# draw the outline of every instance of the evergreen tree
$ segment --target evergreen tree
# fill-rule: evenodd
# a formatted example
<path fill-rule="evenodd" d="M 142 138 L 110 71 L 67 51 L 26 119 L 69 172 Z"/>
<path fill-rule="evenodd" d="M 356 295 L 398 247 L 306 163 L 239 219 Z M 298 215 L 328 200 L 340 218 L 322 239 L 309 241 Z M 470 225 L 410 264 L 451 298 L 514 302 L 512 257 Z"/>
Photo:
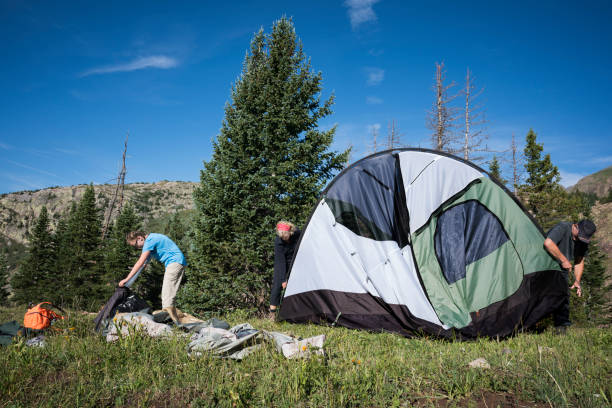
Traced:
<path fill-rule="evenodd" d="M 501 169 L 500 164 L 496 156 L 494 155 L 490 163 L 489 164 L 489 172 L 490 176 L 499 182 L 505 185 L 507 182 L 507 180 L 503 179 L 501 175 Z"/>
<path fill-rule="evenodd" d="M 29 237 L 30 244 L 28 254 L 11 281 L 11 285 L 14 291 L 14 300 L 21 303 L 38 302 L 48 300 L 48 296 L 54 292 L 54 278 L 53 273 L 54 269 L 55 255 L 52 237 L 49 227 L 49 220 L 47 210 L 44 205 L 34 227 Z"/>
<path fill-rule="evenodd" d="M 528 209 L 545 231 L 560 221 L 575 219 L 575 213 L 572 209 L 576 207 L 577 201 L 571 199 L 560 184 L 560 175 L 557 167 L 553 165 L 549 153 L 542 157 L 543 145 L 538 143 L 536 133 L 530 129 L 526 137 L 526 142 L 524 154 L 526 160 L 525 167 L 528 176 L 525 184 L 519 187 L 518 193 Z"/>
<path fill-rule="evenodd" d="M 86 308 L 100 301 L 103 297 L 101 291 L 103 268 L 103 259 L 101 251 L 101 218 L 100 213 L 95 203 L 95 194 L 93 185 L 89 185 L 74 212 L 72 211 L 67 224 L 67 236 L 70 240 L 65 247 L 70 248 L 68 257 L 64 260 L 66 264 L 64 272 L 66 285 L 64 296 L 66 301 L 79 302 L 81 306 Z"/>
<path fill-rule="evenodd" d="M 59 305 L 64 304 L 66 299 L 72 297 L 68 294 L 72 292 L 70 286 L 70 268 L 72 264 L 72 257 L 73 253 L 72 248 L 74 241 L 69 228 L 68 221 L 64 218 L 60 218 L 55 233 L 53 237 L 56 254 L 55 271 L 54 277 L 56 289 L 51 298 L 52 302 Z M 77 210 L 77 204 L 73 201 L 71 211 L 68 215 L 68 220 Z"/>
<path fill-rule="evenodd" d="M 585 267 L 581 283 L 583 290 L 583 297 L 578 299 L 582 301 L 586 316 L 589 322 L 597 324 L 602 323 L 610 323 L 610 317 L 606 312 L 609 307 L 605 297 L 607 288 L 605 283 L 606 277 L 606 255 L 601 250 L 596 239 L 592 239 L 590 243 L 587 257 L 585 259 Z"/>
<path fill-rule="evenodd" d="M 128 203 L 123 208 L 121 212 L 116 219 L 110 231 L 108 242 L 105 243 L 105 261 L 104 294 L 109 295 L 114 289 L 117 283 L 127 275 L 131 267 L 137 260 L 139 255 L 134 248 L 128 245 L 126 241 L 127 232 L 141 230 L 141 218 L 136 214 L 132 205 Z"/>
<path fill-rule="evenodd" d="M 197 210 L 194 250 L 187 272 L 188 281 L 179 297 L 182 306 L 188 310 L 213 312 L 246 307 L 261 307 L 267 300 L 267 294 L 272 275 L 274 226 L 280 218 L 293 220 L 298 226 L 304 223 L 321 190 L 336 171 L 342 168 L 348 153 L 329 152 L 336 128 L 320 132 L 316 126 L 319 120 L 331 114 L 333 97 L 321 102 L 322 75 L 312 71 L 290 19 L 282 18 L 273 25 L 272 34 L 266 35 L 260 30 L 253 38 L 244 62 L 242 74 L 232 88 L 231 102 L 226 105 L 223 124 L 214 146 L 213 156 L 201 172 L 200 185 L 193 194 Z"/>
<path fill-rule="evenodd" d="M 0 305 L 6 305 L 8 302 L 8 298 L 10 294 L 7 288 L 8 283 L 9 269 L 7 259 L 4 252 L 0 252 Z"/>

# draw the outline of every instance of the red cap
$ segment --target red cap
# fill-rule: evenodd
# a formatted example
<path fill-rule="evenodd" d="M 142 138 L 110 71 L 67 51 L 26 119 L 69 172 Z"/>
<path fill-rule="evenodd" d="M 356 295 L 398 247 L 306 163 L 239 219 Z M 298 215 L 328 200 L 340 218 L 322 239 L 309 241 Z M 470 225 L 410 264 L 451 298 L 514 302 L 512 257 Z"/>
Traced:
<path fill-rule="evenodd" d="M 290 231 L 291 229 L 290 225 L 283 223 L 281 223 L 279 222 L 276 227 L 277 227 L 277 230 L 282 231 Z"/>

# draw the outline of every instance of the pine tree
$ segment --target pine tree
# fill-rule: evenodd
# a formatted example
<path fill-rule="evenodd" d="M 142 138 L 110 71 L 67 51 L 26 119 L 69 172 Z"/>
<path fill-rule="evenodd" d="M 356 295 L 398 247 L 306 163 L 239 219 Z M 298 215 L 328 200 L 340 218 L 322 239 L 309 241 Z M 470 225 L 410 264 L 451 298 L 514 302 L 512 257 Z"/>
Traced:
<path fill-rule="evenodd" d="M 298 40 L 291 20 L 283 18 L 273 24 L 272 33 L 267 35 L 261 30 L 254 36 L 244 62 L 242 74 L 232 88 L 231 102 L 227 104 L 221 131 L 214 143 L 214 152 L 211 161 L 205 163 L 194 197 L 198 215 L 195 225 L 194 252 L 187 270 L 187 283 L 179 296 L 184 308 L 201 312 L 260 307 L 265 303 L 272 274 L 274 226 L 279 219 L 291 219 L 299 226 L 304 223 L 322 188 L 346 161 L 347 152 L 340 154 L 329 151 L 336 128 L 320 132 L 316 126 L 319 120 L 331 114 L 333 97 L 321 102 L 322 74 L 313 72 Z"/>
<path fill-rule="evenodd" d="M 610 306 L 606 301 L 606 286 L 605 282 L 606 278 L 606 255 L 601 250 L 596 239 L 592 239 L 590 243 L 587 257 L 585 259 L 585 267 L 582 280 L 583 293 L 582 297 L 587 318 L 589 322 L 597 324 L 602 323 L 610 323 L 610 318 L 608 313 L 606 313 Z"/>
<path fill-rule="evenodd" d="M 126 236 L 129 231 L 141 230 L 141 218 L 136 214 L 132 205 L 127 203 L 122 209 L 109 232 L 109 238 L 105 245 L 105 257 L 104 261 L 105 267 L 105 274 L 103 284 L 105 295 L 110 295 L 116 284 L 127 275 L 131 267 L 137 260 L 139 255 L 135 249 L 126 243 Z"/>
<path fill-rule="evenodd" d="M 542 157 L 543 145 L 538 143 L 536 133 L 530 129 L 526 137 L 526 143 L 524 151 L 525 161 L 525 168 L 528 176 L 524 184 L 518 189 L 519 195 L 524 202 L 527 208 L 533 215 L 545 231 L 561 220 L 571 220 L 575 212 L 571 209 L 576 207 L 577 202 L 570 202 L 568 195 L 560 184 L 560 175 L 557 167 L 553 165 L 549 153 Z"/>
<path fill-rule="evenodd" d="M 14 291 L 14 300 L 21 303 L 38 302 L 49 300 L 48 296 L 54 292 L 54 278 L 53 273 L 54 269 L 55 255 L 52 237 L 49 226 L 49 220 L 47 210 L 45 206 L 43 206 L 34 228 L 29 236 L 29 249 L 28 254 L 11 281 L 11 285 Z"/>
<path fill-rule="evenodd" d="M 8 298 L 10 294 L 7 288 L 8 283 L 9 269 L 7 259 L 4 252 L 0 252 L 0 305 L 6 305 L 8 302 Z"/>
<path fill-rule="evenodd" d="M 489 164 L 489 174 L 495 179 L 499 182 L 505 185 L 507 182 L 507 180 L 503 179 L 501 175 L 501 169 L 500 164 L 496 156 L 494 155 L 490 163 Z"/>
<path fill-rule="evenodd" d="M 64 261 L 66 262 L 65 278 L 66 286 L 64 296 L 65 301 L 81 303 L 79 306 L 87 308 L 102 299 L 101 287 L 104 283 L 102 279 L 103 269 L 103 259 L 101 249 L 101 227 L 102 222 L 99 209 L 96 207 L 94 187 L 90 184 L 85 191 L 75 211 L 71 212 L 67 225 L 67 236 L 71 240 L 67 244 L 67 248 L 70 248 L 69 255 Z"/>

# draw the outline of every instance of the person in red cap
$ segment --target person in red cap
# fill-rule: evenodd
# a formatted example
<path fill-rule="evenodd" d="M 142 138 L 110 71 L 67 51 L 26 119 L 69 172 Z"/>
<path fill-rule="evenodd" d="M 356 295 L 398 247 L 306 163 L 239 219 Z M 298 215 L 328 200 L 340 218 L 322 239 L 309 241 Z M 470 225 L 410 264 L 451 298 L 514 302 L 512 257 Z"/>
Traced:
<path fill-rule="evenodd" d="M 269 311 L 272 318 L 274 316 L 280 303 L 282 289 L 286 288 L 288 276 L 293 258 L 295 248 L 300 236 L 300 231 L 291 222 L 285 221 L 279 221 L 276 226 L 276 232 L 277 236 L 274 242 L 274 272 L 271 290 Z"/>
<path fill-rule="evenodd" d="M 591 220 L 585 219 L 577 223 L 565 222 L 561 222 L 557 224 L 547 233 L 547 237 L 544 242 L 544 247 L 557 261 L 564 271 L 562 275 L 568 287 L 569 285 L 568 274 L 572 269 L 572 259 L 574 262 L 574 272 L 575 280 L 570 289 L 576 289 L 578 297 L 582 296 L 582 292 L 580 283 L 584 268 L 584 259 L 587 253 L 589 241 L 596 230 L 595 224 Z M 560 331 L 564 331 L 566 327 L 571 325 L 569 307 L 569 289 L 563 302 L 560 308 L 553 313 L 555 327 Z"/>

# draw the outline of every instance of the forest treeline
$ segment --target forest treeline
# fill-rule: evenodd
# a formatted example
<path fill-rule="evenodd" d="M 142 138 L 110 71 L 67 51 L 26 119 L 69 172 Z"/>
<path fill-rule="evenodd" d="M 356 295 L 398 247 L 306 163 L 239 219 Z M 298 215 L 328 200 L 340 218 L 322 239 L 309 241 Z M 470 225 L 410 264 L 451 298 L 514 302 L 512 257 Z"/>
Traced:
<path fill-rule="evenodd" d="M 313 70 L 290 19 L 283 18 L 274 23 L 271 34 L 261 30 L 254 35 L 243 64 L 242 73 L 233 85 L 220 132 L 213 143 L 213 155 L 200 172 L 200 182 L 193 195 L 196 210 L 187 218 L 175 213 L 162 231 L 176 242 L 185 253 L 189 264 L 177 300 L 178 308 L 202 315 L 210 315 L 240 309 L 254 311 L 265 309 L 272 277 L 274 226 L 279 219 L 287 219 L 303 227 L 324 186 L 349 163 L 350 149 L 340 152 L 330 149 L 337 129 L 319 130 L 318 121 L 331 115 L 335 96 L 322 99 L 322 74 Z M 96 311 L 107 299 L 138 257 L 138 253 L 125 243 L 126 232 L 142 229 L 142 222 L 130 203 L 125 205 L 103 239 L 101 235 L 104 209 L 96 207 L 94 186 L 90 185 L 81 200 L 73 205 L 69 213 L 62 216 L 56 229 L 51 231 L 47 209 L 43 208 L 30 234 L 27 255 L 9 281 L 6 267 L 1 268 L 0 289 L 8 282 L 13 293 L 10 301 L 16 303 L 47 301 Z M 516 156 L 510 181 L 506 180 L 500 162 L 502 154 L 486 150 L 482 129 L 478 130 L 480 114 L 472 104 L 479 92 L 474 92 L 473 77 L 468 69 L 464 96 L 463 129 L 458 135 L 451 130 L 457 111 L 449 106 L 441 63 L 436 65 L 435 101 L 431 116 L 432 148 L 488 164 L 489 174 L 514 193 L 545 231 L 560 221 L 576 221 L 589 216 L 594 197 L 579 192 L 569 193 L 561 186 L 559 172 L 532 129 L 526 134 L 523 152 L 522 177 L 517 177 Z M 572 297 L 572 313 L 574 321 L 601 323 L 610 311 L 605 299 L 605 256 L 594 239 L 590 247 L 583 278 L 583 297 Z M 152 263 L 138 280 L 134 289 L 151 304 L 158 305 L 163 271 L 159 264 Z M 402 147 L 395 123 L 390 134 L 391 148 Z M 2 288 L 2 300 L 8 302 L 8 292 Z M 512 154 L 517 155 L 515 138 Z M 0 263 L 7 263 L 0 254 Z"/>

